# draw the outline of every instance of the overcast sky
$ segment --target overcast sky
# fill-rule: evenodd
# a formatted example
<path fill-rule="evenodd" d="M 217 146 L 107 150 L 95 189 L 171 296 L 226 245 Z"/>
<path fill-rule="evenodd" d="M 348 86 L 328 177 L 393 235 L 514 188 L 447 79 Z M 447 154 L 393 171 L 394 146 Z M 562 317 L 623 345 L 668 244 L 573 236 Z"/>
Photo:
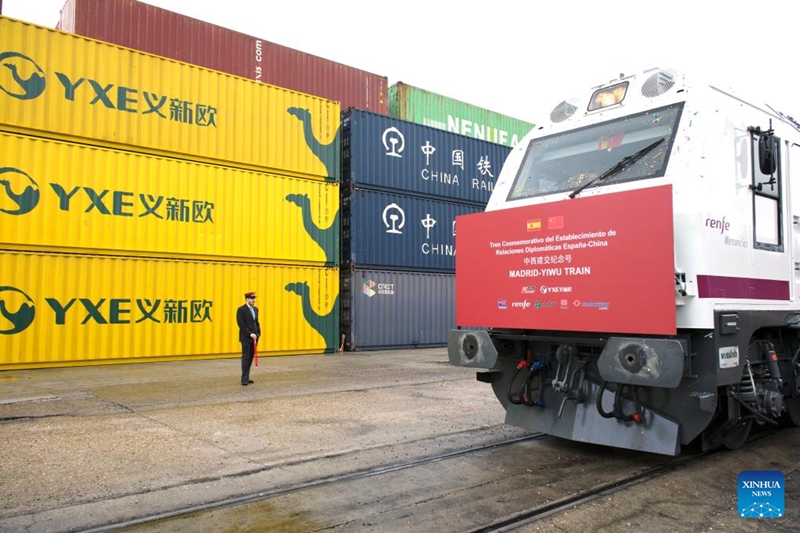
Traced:
<path fill-rule="evenodd" d="M 746 1 L 740 0 L 617 0 L 604 2 L 580 0 L 492 0 L 488 2 L 433 0 L 405 0 L 398 2 L 378 2 L 370 0 L 297 0 L 256 2 L 252 0 L 146 0 L 161 7 L 388 77 L 389 86 L 399 81 L 531 122 L 574 93 L 617 77 L 656 66 L 700 71 L 724 87 L 731 87 L 800 120 L 799 66 L 795 22 L 800 11 L 800 3 L 795 0 Z M 65 0 L 1 0 L 4 15 L 54 28 Z"/>

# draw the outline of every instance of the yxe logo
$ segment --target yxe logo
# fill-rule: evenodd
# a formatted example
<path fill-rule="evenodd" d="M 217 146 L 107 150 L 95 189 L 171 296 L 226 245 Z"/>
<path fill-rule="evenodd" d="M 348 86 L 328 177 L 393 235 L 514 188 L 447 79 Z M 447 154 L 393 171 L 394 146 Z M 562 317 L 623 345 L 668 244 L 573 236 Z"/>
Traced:
<path fill-rule="evenodd" d="M 22 215 L 28 213 L 34 209 L 39 202 L 40 196 L 40 192 L 38 184 L 26 173 L 18 169 L 11 167 L 0 167 L 0 189 L 8 200 L 3 199 L 3 194 L 0 194 L 0 212 L 12 215 Z"/>
<path fill-rule="evenodd" d="M 64 186 L 58 183 L 49 183 L 49 189 L 45 186 L 44 191 L 51 189 L 53 194 L 44 196 L 58 203 L 58 210 L 68 212 L 73 211 L 94 214 L 136 218 L 153 217 L 163 221 L 190 223 L 214 223 L 214 214 L 215 204 L 209 201 L 137 192 L 102 189 L 95 189 L 85 186 Z M 0 212 L 12 215 L 23 215 L 29 213 L 39 204 L 42 194 L 36 181 L 24 171 L 11 167 L 0 167 Z"/>
<path fill-rule="evenodd" d="M 56 71 L 55 76 L 63 92 L 63 98 L 70 102 L 87 103 L 91 106 L 98 106 L 122 112 L 145 115 L 154 115 L 162 119 L 203 127 L 217 127 L 217 108 L 208 104 L 193 102 L 165 94 L 160 94 L 144 89 L 124 86 Z M 44 93 L 46 86 L 45 71 L 31 58 L 18 52 L 7 51 L 0 53 L 0 89 L 11 97 L 20 100 L 34 100 Z"/>
<path fill-rule="evenodd" d="M 162 299 L 101 298 L 97 299 L 81 298 L 60 299 L 49 297 L 44 298 L 47 305 L 44 309 L 52 311 L 52 320 L 57 327 L 69 324 L 119 325 L 151 322 L 168 325 L 213 322 L 211 314 L 213 302 L 209 300 Z M 33 322 L 36 315 L 35 304 L 31 297 L 16 287 L 8 286 L 0 286 L 0 334 L 5 335 L 17 334 L 27 329 Z"/>
<path fill-rule="evenodd" d="M 37 98 L 44 92 L 46 84 L 45 74 L 39 65 L 32 59 L 18 52 L 2 52 L 0 56 L 0 66 L 8 70 L 8 73 L 0 71 L 0 89 L 11 97 L 21 100 L 29 100 Z"/>
<path fill-rule="evenodd" d="M 6 286 L 0 286 L 0 329 L 0 334 L 7 335 L 15 334 L 23 331 L 31 325 L 35 317 L 36 312 L 33 300 L 26 294 L 22 291 L 14 287 Z"/>
<path fill-rule="evenodd" d="M 779 471 L 742 471 L 738 477 L 738 506 L 739 516 L 743 518 L 781 518 L 785 515 L 784 500 L 784 489 L 785 481 L 784 474 Z"/>

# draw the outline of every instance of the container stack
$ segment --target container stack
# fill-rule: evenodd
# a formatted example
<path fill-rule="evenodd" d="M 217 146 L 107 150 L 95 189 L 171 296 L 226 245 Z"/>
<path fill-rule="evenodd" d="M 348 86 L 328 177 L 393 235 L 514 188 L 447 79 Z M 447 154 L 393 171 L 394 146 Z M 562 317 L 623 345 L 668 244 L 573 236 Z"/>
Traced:
<path fill-rule="evenodd" d="M 500 152 L 492 143 L 512 147 L 533 125 L 465 103 L 400 83 L 390 88 L 388 99 L 386 78 L 134 0 L 66 0 L 58 28 L 78 34 L 338 101 L 346 108 L 357 109 L 363 125 L 368 117 L 392 114 L 404 120 L 391 122 L 392 126 L 418 135 L 441 134 L 433 128 L 454 132 L 444 138 L 472 137 L 481 141 L 469 146 L 468 155 L 478 145 L 489 161 L 451 161 L 437 169 L 422 164 L 422 144 L 415 145 L 416 157 L 412 165 L 408 150 L 401 156 L 384 156 L 381 137 L 371 147 L 358 146 L 356 166 L 344 172 L 367 172 L 352 176 L 343 192 L 342 203 L 352 227 L 344 227 L 344 301 L 341 348 L 443 345 L 446 341 L 446 332 L 453 324 L 454 220 L 457 215 L 483 210 L 508 150 Z M 378 228 L 367 229 L 370 220 L 380 224 L 383 216 L 407 219 L 408 225 L 384 236 L 396 238 L 380 240 Z M 364 156 L 368 150 L 376 157 L 392 157 L 398 164 L 385 175 L 380 158 L 376 168 L 358 168 L 361 163 L 373 164 Z M 375 313 L 359 313 L 360 319 L 353 318 L 357 293 L 369 298 Z M 409 130 L 408 120 L 432 127 Z M 392 176 L 402 180 L 417 180 L 418 186 L 403 181 L 383 183 Z M 444 155 L 444 147 L 432 157 L 437 161 Z M 406 287 L 403 291 L 390 293 L 394 286 Z M 453 156 L 465 147 L 452 147 Z M 382 286 L 369 290 L 370 283 L 378 283 Z M 364 136 L 357 132 L 353 140 L 357 142 Z M 378 301 L 385 303 L 385 309 L 378 309 Z M 397 142 L 390 134 L 385 142 Z M 385 316 L 384 322 L 371 322 Z"/>
<path fill-rule="evenodd" d="M 0 244 L 0 369 L 225 356 L 240 353 L 235 315 L 246 291 L 258 291 L 263 337 L 258 349 L 261 355 L 331 352 L 339 347 L 339 124 L 339 103 L 124 48 L 0 17 Z"/>
<path fill-rule="evenodd" d="M 258 291 L 262 329 L 261 356 L 404 347 L 443 345 L 454 322 L 455 217 L 484 210 L 509 149 L 532 125 L 401 83 L 387 90 L 387 78 L 133 0 L 66 0 L 56 31 L 0 17 L 0 369 L 235 356 L 240 352 L 234 314 L 246 291 Z"/>
<path fill-rule="evenodd" d="M 367 350 L 446 345 L 448 331 L 455 326 L 454 285 L 456 216 L 483 211 L 493 189 L 498 173 L 510 151 L 508 147 L 360 110 L 350 109 L 342 114 L 342 329 L 345 350 Z"/>

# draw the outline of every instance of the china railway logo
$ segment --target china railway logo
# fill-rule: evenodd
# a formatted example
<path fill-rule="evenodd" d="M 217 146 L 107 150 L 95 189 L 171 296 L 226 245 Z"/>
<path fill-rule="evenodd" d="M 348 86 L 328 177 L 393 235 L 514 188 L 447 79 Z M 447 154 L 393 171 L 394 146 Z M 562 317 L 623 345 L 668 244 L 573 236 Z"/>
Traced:
<path fill-rule="evenodd" d="M 4 71 L 0 72 L 0 89 L 11 97 L 21 100 L 28 100 L 35 99 L 45 91 L 46 81 L 44 71 L 33 59 L 20 53 L 11 51 L 0 53 L 0 66 L 8 70 L 8 74 Z"/>
<path fill-rule="evenodd" d="M 3 194 L 0 194 L 0 212 L 12 215 L 22 215 L 28 213 L 34 209 L 38 203 L 40 198 L 40 192 L 38 184 L 26 173 L 18 169 L 11 167 L 0 167 L 0 189 L 8 200 L 3 199 Z"/>
<path fill-rule="evenodd" d="M 31 325 L 35 317 L 35 305 L 32 299 L 22 291 L 14 287 L 8 286 L 0 286 L 0 315 L 3 317 L 0 320 L 0 334 L 7 335 L 15 334 L 23 331 Z"/>
<path fill-rule="evenodd" d="M 382 216 L 383 223 L 387 228 L 386 233 L 398 234 L 402 234 L 402 229 L 405 224 L 405 213 L 401 207 L 395 203 L 393 203 L 386 206 L 383 211 Z"/>
<path fill-rule="evenodd" d="M 386 151 L 385 155 L 395 157 L 402 158 L 401 154 L 404 150 L 405 146 L 405 140 L 403 134 L 396 127 L 390 127 L 385 130 L 382 135 L 382 143 Z"/>

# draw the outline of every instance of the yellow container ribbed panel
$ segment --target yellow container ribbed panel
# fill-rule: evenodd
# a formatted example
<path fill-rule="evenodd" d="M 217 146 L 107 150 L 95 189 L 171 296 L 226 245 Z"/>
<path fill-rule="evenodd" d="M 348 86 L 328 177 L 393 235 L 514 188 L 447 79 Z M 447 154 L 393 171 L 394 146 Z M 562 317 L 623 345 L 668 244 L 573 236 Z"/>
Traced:
<path fill-rule="evenodd" d="M 332 352 L 337 350 L 339 325 L 339 270 L 334 268 L 264 265 L 202 261 L 188 261 L 0 251 L 0 369 L 214 357 L 230 357 L 241 353 L 235 316 L 236 308 L 244 303 L 243 292 L 256 291 L 262 332 L 258 355 L 296 354 Z"/>
<path fill-rule="evenodd" d="M 207 69 L 6 18 L 0 17 L 0 88 L 0 128 L 111 146 L 163 154 L 172 156 L 338 182 L 340 105 L 335 102 Z"/>
<path fill-rule="evenodd" d="M 339 253 L 339 184 L 276 175 L 5 133 L 0 133 L 0 245 L 28 250 L 212 259 L 300 264 L 337 265 Z"/>

